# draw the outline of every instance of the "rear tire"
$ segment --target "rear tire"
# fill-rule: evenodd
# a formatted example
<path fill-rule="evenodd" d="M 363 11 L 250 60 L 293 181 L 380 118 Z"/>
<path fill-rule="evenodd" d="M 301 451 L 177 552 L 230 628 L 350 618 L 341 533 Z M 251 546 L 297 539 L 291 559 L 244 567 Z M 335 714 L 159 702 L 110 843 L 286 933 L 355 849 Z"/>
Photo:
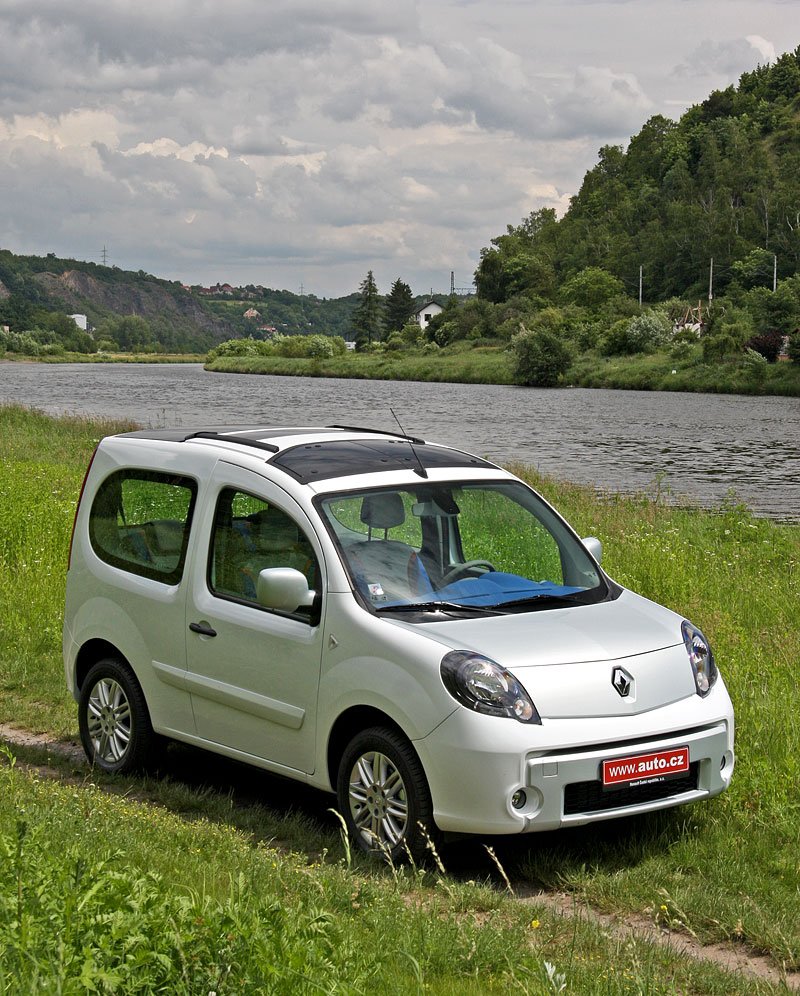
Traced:
<path fill-rule="evenodd" d="M 351 838 L 358 847 L 370 854 L 381 855 L 393 862 L 401 862 L 410 858 L 422 863 L 441 837 L 433 819 L 433 806 L 427 781 L 421 764 L 411 744 L 399 733 L 389 728 L 375 727 L 360 732 L 350 741 L 340 761 L 337 780 L 338 805 Z"/>
<path fill-rule="evenodd" d="M 153 731 L 144 695 L 138 682 L 129 667 L 116 658 L 105 658 L 94 664 L 83 682 L 79 698 L 79 726 L 82 745 L 90 763 L 108 773 L 126 774 L 147 767 L 151 760 L 158 739 Z"/>

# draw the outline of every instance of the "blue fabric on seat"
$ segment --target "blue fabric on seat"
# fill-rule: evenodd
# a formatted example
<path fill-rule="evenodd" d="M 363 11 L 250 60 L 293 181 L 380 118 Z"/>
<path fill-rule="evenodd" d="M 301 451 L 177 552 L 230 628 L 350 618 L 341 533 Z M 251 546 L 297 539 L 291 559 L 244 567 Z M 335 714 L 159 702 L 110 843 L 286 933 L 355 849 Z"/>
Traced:
<path fill-rule="evenodd" d="M 435 592 L 434 600 L 451 601 L 464 604 L 489 606 L 506 601 L 521 600 L 540 595 L 567 595 L 583 590 L 579 587 L 559 585 L 549 581 L 536 582 L 518 575 L 495 571 L 485 573 L 476 578 L 465 578 L 454 582 Z"/>

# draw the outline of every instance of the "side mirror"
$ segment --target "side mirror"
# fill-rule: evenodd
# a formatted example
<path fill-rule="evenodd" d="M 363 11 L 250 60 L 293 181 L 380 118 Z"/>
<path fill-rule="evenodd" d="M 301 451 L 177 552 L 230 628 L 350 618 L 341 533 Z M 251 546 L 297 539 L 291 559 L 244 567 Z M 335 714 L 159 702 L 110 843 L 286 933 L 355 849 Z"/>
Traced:
<path fill-rule="evenodd" d="M 312 606 L 316 593 L 309 589 L 305 576 L 298 570 L 288 567 L 266 568 L 259 573 L 256 586 L 256 597 L 259 604 L 267 608 L 290 612 L 293 612 L 302 607 Z"/>
<path fill-rule="evenodd" d="M 603 551 L 602 542 L 595 537 L 589 537 L 582 539 L 583 545 L 599 565 L 602 561 L 602 555 Z"/>

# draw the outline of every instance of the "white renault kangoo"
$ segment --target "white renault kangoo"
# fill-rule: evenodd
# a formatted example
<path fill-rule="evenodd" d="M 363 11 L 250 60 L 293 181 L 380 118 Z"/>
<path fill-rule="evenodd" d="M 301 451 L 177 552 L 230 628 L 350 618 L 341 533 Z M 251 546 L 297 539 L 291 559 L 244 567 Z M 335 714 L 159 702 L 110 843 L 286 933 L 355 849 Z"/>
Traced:
<path fill-rule="evenodd" d="M 157 429 L 104 438 L 91 459 L 76 517 L 67 585 L 63 649 L 68 688 L 77 701 L 82 742 L 91 763 L 108 772 L 127 772 L 155 762 L 169 738 L 195 745 L 334 792 L 350 834 L 362 848 L 395 858 L 420 857 L 441 834 L 521 834 L 653 811 L 714 796 L 729 786 L 734 766 L 732 705 L 707 640 L 694 623 L 620 586 L 601 570 L 601 542 L 579 538 L 549 504 L 517 477 L 474 455 L 404 435 L 334 425 L 326 428 Z"/>

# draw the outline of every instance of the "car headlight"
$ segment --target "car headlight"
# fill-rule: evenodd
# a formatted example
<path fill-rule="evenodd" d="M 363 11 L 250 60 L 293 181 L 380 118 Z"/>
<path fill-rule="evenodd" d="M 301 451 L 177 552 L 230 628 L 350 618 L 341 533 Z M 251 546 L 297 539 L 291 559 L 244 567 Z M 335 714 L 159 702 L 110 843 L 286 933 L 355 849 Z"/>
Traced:
<path fill-rule="evenodd" d="M 541 724 L 541 719 L 536 708 L 524 687 L 510 672 L 493 661 L 481 655 L 467 651 L 452 651 L 442 659 L 440 669 L 443 683 L 452 696 L 463 705 L 472 710 L 483 714 L 514 719 L 522 723 Z"/>
<path fill-rule="evenodd" d="M 688 621 L 684 620 L 681 628 L 684 641 L 694 675 L 697 692 L 700 696 L 706 696 L 716 681 L 718 672 L 712 651 L 709 643 L 701 631 Z"/>

